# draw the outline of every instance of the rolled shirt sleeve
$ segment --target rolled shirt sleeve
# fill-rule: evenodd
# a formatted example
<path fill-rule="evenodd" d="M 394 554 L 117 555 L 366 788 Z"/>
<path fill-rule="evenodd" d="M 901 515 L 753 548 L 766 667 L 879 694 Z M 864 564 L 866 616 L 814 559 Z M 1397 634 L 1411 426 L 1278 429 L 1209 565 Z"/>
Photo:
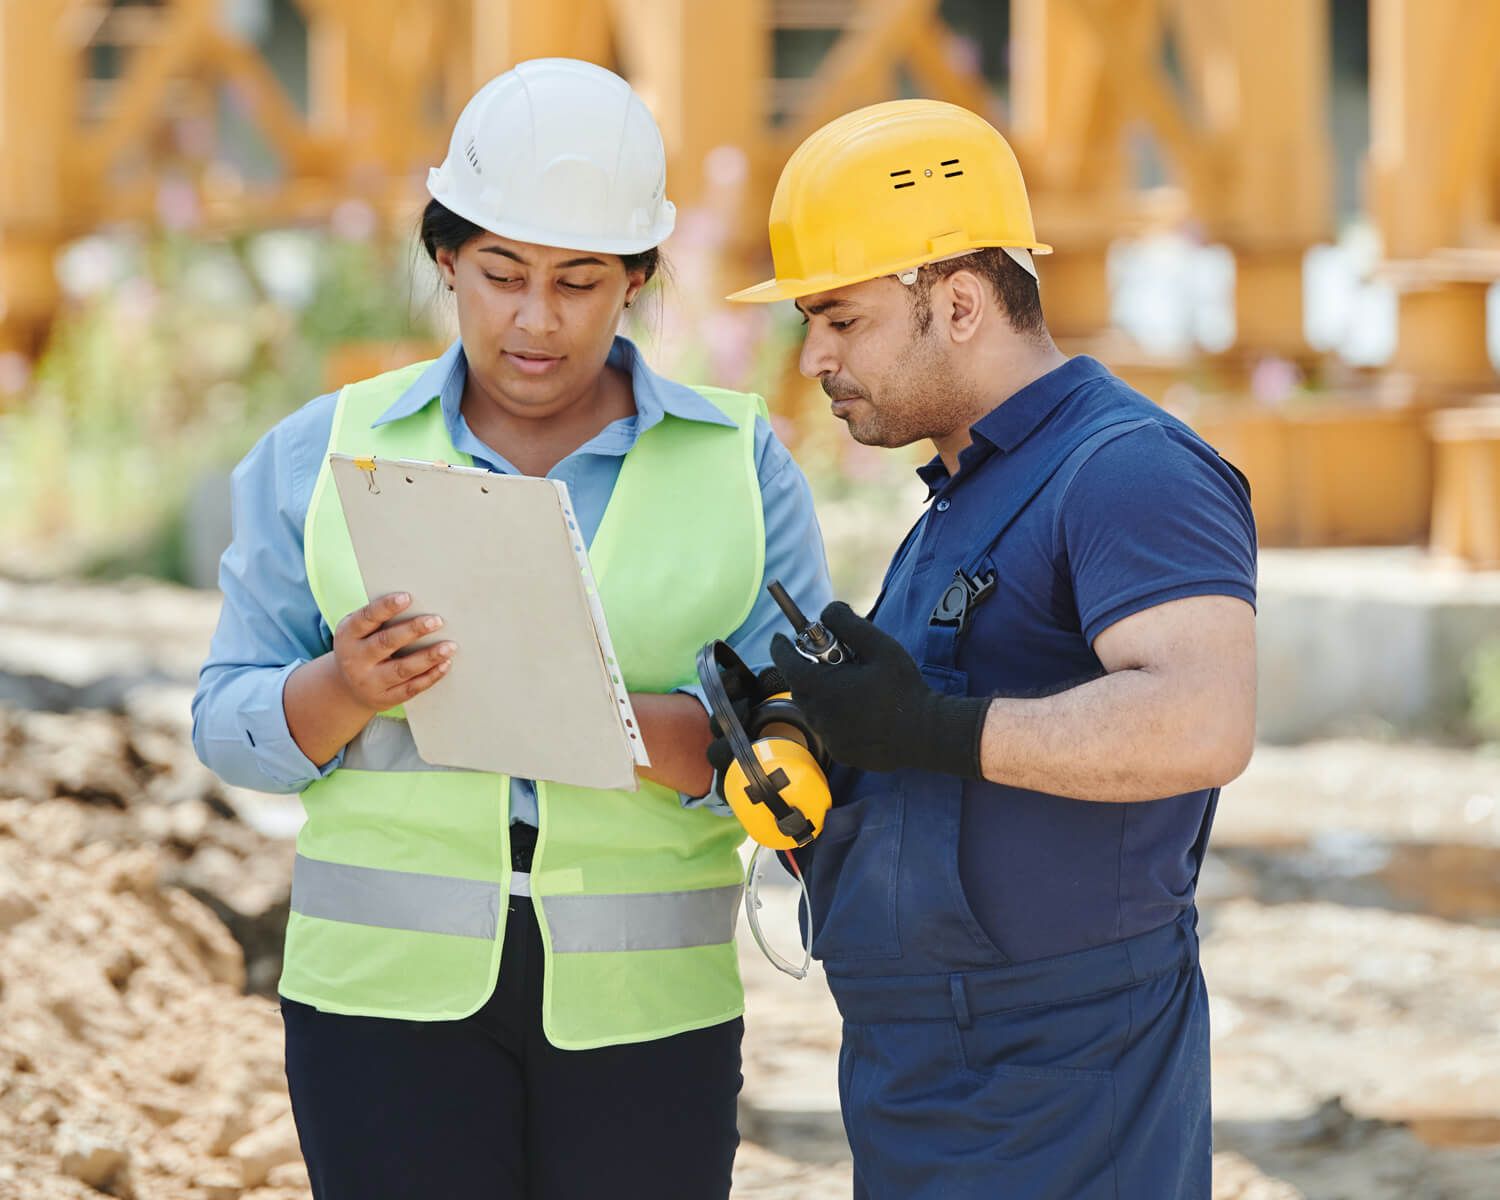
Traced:
<path fill-rule="evenodd" d="M 311 402 L 269 431 L 238 466 L 232 476 L 233 539 L 221 561 L 219 581 L 224 603 L 192 704 L 194 747 L 201 761 L 228 783 L 250 789 L 287 793 L 299 791 L 338 767 L 341 755 L 320 766 L 311 762 L 296 744 L 287 726 L 283 701 L 285 682 L 296 668 L 330 650 L 333 642 L 308 585 L 303 549 L 303 527 L 321 457 L 328 443 L 335 397 L 329 394 Z"/>

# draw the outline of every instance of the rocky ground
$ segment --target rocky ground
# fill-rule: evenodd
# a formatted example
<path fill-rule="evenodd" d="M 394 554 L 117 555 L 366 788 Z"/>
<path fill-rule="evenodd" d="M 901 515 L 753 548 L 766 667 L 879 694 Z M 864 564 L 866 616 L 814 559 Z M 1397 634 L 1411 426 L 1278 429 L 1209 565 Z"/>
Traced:
<path fill-rule="evenodd" d="M 272 999 L 289 876 L 291 808 L 282 800 L 224 788 L 194 762 L 186 742 L 186 700 L 217 608 L 214 597 L 162 588 L 91 589 L 0 583 L 0 1183 L 0 1196 L 287 1200 L 307 1197 L 281 1075 L 279 1022 Z M 1226 794 L 1203 889 L 1205 967 L 1213 999 L 1218 1200 L 1486 1200 L 1500 1194 L 1500 760 L 1480 753 L 1350 740 L 1260 751 L 1248 774 Z M 799 984 L 774 973 L 747 941 L 742 955 L 750 998 L 737 1198 L 761 1200 L 847 1196 L 849 1171 L 834 1091 L 837 1018 L 817 976 Z M 791 889 L 768 890 L 767 926 L 791 930 Z"/>

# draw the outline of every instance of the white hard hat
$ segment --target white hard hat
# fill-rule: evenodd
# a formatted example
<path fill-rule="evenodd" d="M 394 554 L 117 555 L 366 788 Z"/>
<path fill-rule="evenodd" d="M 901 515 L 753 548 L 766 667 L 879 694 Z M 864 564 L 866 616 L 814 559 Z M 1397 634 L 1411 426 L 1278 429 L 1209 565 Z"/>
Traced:
<path fill-rule="evenodd" d="M 665 199 L 665 155 L 661 135 L 651 113 L 621 77 L 596 65 L 570 58 L 528 60 L 490 81 L 473 96 L 457 119 L 446 160 L 428 173 L 428 189 L 433 198 L 459 216 L 497 235 L 544 246 L 633 255 L 661 244 L 674 228 L 676 207 Z"/>

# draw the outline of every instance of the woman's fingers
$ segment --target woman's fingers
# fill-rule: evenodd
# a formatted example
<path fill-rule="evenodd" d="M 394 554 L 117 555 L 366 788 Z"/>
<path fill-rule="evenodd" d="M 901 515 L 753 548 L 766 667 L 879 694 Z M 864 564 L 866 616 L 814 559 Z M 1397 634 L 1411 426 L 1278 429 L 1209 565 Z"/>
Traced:
<path fill-rule="evenodd" d="M 393 691 L 406 682 L 426 673 L 433 668 L 450 660 L 456 649 L 455 642 L 445 641 L 382 662 L 377 669 L 377 677 L 382 685 Z"/>
<path fill-rule="evenodd" d="M 395 622 L 364 638 L 364 652 L 377 664 L 382 664 L 419 639 L 440 629 L 444 622 L 437 615 L 426 615 Z"/>
<path fill-rule="evenodd" d="M 341 621 L 334 635 L 334 650 L 341 677 L 349 691 L 363 706 L 377 710 L 387 708 L 431 686 L 447 669 L 432 673 L 449 660 L 455 647 L 448 641 L 403 654 L 412 644 L 442 628 L 444 622 L 435 613 L 393 620 L 412 603 L 408 593 L 394 593 L 376 598 Z M 409 684 L 419 677 L 425 677 L 416 691 L 408 690 Z"/>
<path fill-rule="evenodd" d="M 399 592 L 386 594 L 375 598 L 362 607 L 351 612 L 340 623 L 334 635 L 355 639 L 364 639 L 409 606 L 413 600 L 409 593 Z"/>
<path fill-rule="evenodd" d="M 443 658 L 430 668 L 402 681 L 387 693 L 388 707 L 404 702 L 429 689 L 447 674 L 451 665 L 451 659 Z"/>

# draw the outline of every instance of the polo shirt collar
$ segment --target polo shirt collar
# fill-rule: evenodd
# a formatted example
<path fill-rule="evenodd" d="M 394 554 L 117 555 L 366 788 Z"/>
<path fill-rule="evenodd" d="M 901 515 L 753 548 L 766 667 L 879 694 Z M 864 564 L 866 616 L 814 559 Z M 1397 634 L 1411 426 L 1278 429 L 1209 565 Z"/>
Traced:
<path fill-rule="evenodd" d="M 994 452 L 1011 453 L 1050 417 L 1062 401 L 1084 384 L 1109 375 L 1108 369 L 1091 356 L 1078 355 L 1020 389 L 970 426 L 972 442 L 960 455 L 960 474 Z M 917 468 L 918 477 L 929 487 L 929 499 L 950 477 L 940 456 Z"/>

